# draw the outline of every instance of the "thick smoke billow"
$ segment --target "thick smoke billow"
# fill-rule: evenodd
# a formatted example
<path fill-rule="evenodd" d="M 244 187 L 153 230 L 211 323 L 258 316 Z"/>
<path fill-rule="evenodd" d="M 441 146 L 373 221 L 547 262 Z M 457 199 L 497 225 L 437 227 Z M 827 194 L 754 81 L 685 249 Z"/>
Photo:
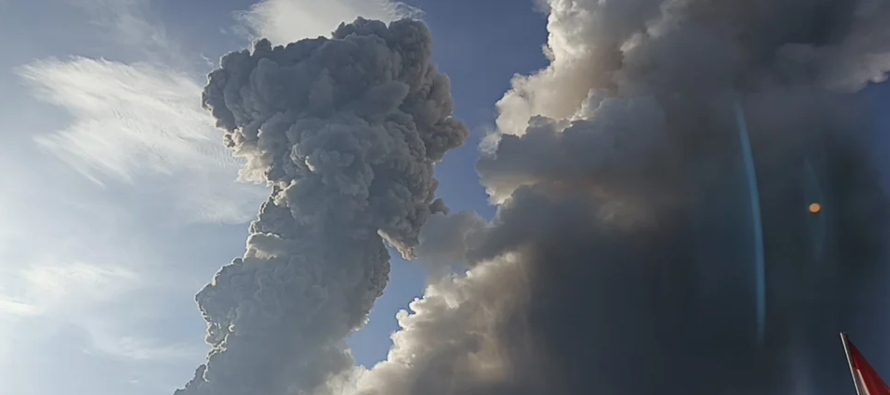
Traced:
<path fill-rule="evenodd" d="M 463 211 L 455 214 L 443 213 L 437 213 L 429 217 L 427 221 L 422 228 L 419 235 L 419 243 L 415 251 L 417 256 L 422 258 L 422 262 L 435 265 L 435 268 L 440 268 L 455 264 L 468 264 L 467 252 L 477 243 L 477 237 L 485 232 L 487 225 L 486 220 L 477 213 L 469 211 Z"/>
<path fill-rule="evenodd" d="M 459 250 L 444 256 L 432 237 L 421 243 L 436 258 L 467 262 L 468 273 L 438 279 L 398 318 L 401 326 L 388 358 L 358 380 L 359 395 L 421 395 L 738 394 L 841 393 L 851 388 L 837 334 L 842 329 L 864 338 L 883 332 L 887 324 L 869 318 L 884 306 L 876 296 L 886 262 L 890 203 L 879 187 L 879 171 L 870 158 L 866 105 L 855 92 L 872 82 L 883 82 L 890 67 L 890 3 L 880 0 L 547 0 L 550 66 L 533 75 L 514 79 L 512 88 L 499 103 L 498 135 L 476 168 L 499 211 L 489 225 L 463 218 L 441 219 L 436 229 L 443 245 Z M 755 155 L 767 267 L 767 321 L 765 345 L 757 345 L 751 207 L 733 106 L 743 107 Z M 822 214 L 808 213 L 809 202 L 821 202 Z"/>
<path fill-rule="evenodd" d="M 243 176 L 271 184 L 273 193 L 251 225 L 245 256 L 222 268 L 196 298 L 209 330 L 206 339 L 212 348 L 205 365 L 199 367 L 193 380 L 176 393 L 182 395 L 261 395 L 322 393 L 353 374 L 354 362 L 343 340 L 364 323 L 376 298 L 380 296 L 388 280 L 389 258 L 384 239 L 410 258 L 418 241 L 420 228 L 429 216 L 446 209 L 434 196 L 437 184 L 432 167 L 448 150 L 460 146 L 469 133 L 463 123 L 451 117 L 453 108 L 449 80 L 431 63 L 431 36 L 424 24 L 407 19 L 387 24 L 358 18 L 354 23 L 341 25 L 330 38 L 309 39 L 273 48 L 267 40 L 257 41 L 251 51 L 233 52 L 223 57 L 219 68 L 211 73 L 203 97 L 205 107 L 212 111 L 230 149 L 248 161 Z"/>

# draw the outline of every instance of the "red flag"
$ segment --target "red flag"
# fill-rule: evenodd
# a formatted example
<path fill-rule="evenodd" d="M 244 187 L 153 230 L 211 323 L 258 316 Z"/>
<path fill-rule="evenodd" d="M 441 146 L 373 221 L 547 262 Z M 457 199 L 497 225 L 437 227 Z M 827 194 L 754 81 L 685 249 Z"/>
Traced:
<path fill-rule="evenodd" d="M 852 344 L 844 333 L 840 333 L 847 356 L 848 361 L 856 388 L 859 395 L 890 395 L 890 388 L 883 380 L 856 347 Z"/>

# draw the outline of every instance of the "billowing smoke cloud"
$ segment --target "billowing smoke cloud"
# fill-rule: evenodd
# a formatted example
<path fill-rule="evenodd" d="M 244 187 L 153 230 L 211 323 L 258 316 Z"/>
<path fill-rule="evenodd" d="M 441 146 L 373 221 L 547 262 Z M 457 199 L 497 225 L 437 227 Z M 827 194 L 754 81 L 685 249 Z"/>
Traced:
<path fill-rule="evenodd" d="M 870 82 L 883 81 L 890 66 L 890 3 L 879 0 L 547 0 L 550 66 L 533 75 L 514 79 L 513 88 L 499 103 L 498 134 L 477 168 L 499 212 L 490 225 L 459 218 L 437 229 L 443 244 L 460 250 L 446 257 L 467 262 L 468 273 L 441 278 L 428 286 L 425 296 L 398 317 L 401 327 L 388 358 L 358 380 L 361 395 L 785 394 L 849 392 L 849 377 L 836 332 L 847 329 L 863 337 L 881 333 L 886 324 L 862 318 L 884 306 L 874 298 L 886 262 L 890 203 L 879 187 L 878 173 L 867 151 L 869 126 L 860 96 L 852 95 Z M 766 344 L 758 346 L 755 309 L 755 276 L 750 202 L 733 105 L 743 107 L 755 156 L 765 244 L 767 295 Z M 441 259 L 435 238 L 425 238 L 422 249 Z M 815 200 L 824 206 L 821 214 L 809 214 L 806 206 Z"/>
<path fill-rule="evenodd" d="M 321 391 L 352 374 L 354 362 L 343 340 L 364 323 L 376 298 L 380 296 L 388 280 L 389 258 L 384 239 L 409 258 L 418 242 L 420 228 L 430 215 L 445 211 L 444 203 L 434 198 L 437 185 L 432 166 L 449 150 L 462 144 L 468 134 L 465 125 L 451 117 L 453 109 L 449 81 L 431 62 L 431 33 L 419 22 L 404 20 L 387 24 L 361 19 L 340 26 L 330 38 L 309 39 L 273 48 L 267 40 L 256 41 L 253 50 L 230 53 L 222 58 L 220 68 L 212 72 L 202 98 L 224 132 L 227 145 L 248 163 L 242 176 L 272 185 L 272 194 L 251 226 L 245 256 L 222 268 L 196 298 L 209 329 L 206 339 L 212 348 L 206 364 L 199 367 L 194 378 L 177 395 L 258 395 L 299 394 Z"/>
<path fill-rule="evenodd" d="M 419 235 L 419 243 L 415 251 L 418 257 L 422 257 L 422 263 L 434 264 L 434 268 L 440 268 L 455 264 L 467 264 L 467 253 L 477 242 L 477 238 L 486 231 L 487 225 L 486 220 L 475 212 L 464 211 L 455 214 L 437 213 L 428 218 Z"/>

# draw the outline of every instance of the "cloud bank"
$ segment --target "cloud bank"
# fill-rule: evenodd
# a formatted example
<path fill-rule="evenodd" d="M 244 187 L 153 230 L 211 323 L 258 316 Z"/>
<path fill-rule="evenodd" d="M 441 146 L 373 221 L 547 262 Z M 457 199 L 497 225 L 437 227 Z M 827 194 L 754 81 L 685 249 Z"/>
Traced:
<path fill-rule="evenodd" d="M 890 8 L 886 2 L 801 0 L 761 1 L 632 0 L 628 1 L 550 0 L 542 3 L 548 14 L 550 66 L 530 76 L 519 76 L 499 104 L 498 131 L 476 169 L 499 209 L 496 218 L 484 227 L 472 222 L 418 248 L 438 252 L 437 241 L 450 246 L 470 229 L 478 235 L 454 258 L 470 266 L 468 273 L 439 279 L 398 318 L 401 325 L 388 358 L 359 379 L 357 393 L 365 395 L 655 393 L 782 394 L 814 387 L 828 393 L 849 388 L 836 333 L 854 327 L 864 336 L 880 333 L 880 323 L 862 329 L 857 320 L 884 307 L 873 299 L 887 254 L 889 200 L 880 190 L 876 165 L 868 155 L 864 103 L 851 93 L 886 78 Z M 767 338 L 762 348 L 756 342 L 753 243 L 737 125 L 731 111 L 736 102 L 744 108 L 755 152 L 767 263 Z M 818 199 L 831 209 L 818 217 L 806 212 L 806 203 Z"/>

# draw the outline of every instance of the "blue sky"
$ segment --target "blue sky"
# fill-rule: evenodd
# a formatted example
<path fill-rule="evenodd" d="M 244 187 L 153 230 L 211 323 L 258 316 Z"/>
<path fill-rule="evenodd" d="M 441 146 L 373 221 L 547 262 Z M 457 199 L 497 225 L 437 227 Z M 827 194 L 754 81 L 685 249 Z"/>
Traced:
<path fill-rule="evenodd" d="M 248 46 L 251 37 L 260 33 L 280 42 L 327 34 L 342 20 L 352 20 L 357 14 L 387 19 L 397 16 L 383 1 L 331 0 L 323 7 L 310 0 L 223 1 L 121 0 L 0 0 L 0 32 L 8 39 L 0 63 L 0 117 L 6 120 L 0 163 L 6 169 L 0 183 L 0 284 L 0 394 L 44 395 L 68 393 L 115 394 L 164 394 L 184 383 L 205 355 L 204 326 L 192 296 L 224 264 L 243 253 L 247 224 L 267 194 L 263 188 L 236 182 L 238 163 L 226 152 L 208 114 L 200 108 L 200 91 L 206 74 L 223 53 Z M 509 87 L 513 73 L 528 73 L 547 65 L 540 46 L 546 42 L 545 16 L 534 11 L 532 1 L 425 1 L 408 3 L 423 10 L 436 40 L 435 57 L 442 70 L 451 75 L 458 114 L 472 129 L 472 138 L 462 149 L 452 152 L 436 172 L 441 182 L 440 193 L 454 210 L 475 210 L 488 217 L 494 213 L 473 169 L 481 136 L 493 127 L 496 102 Z M 419 265 L 394 259 L 391 285 L 374 310 L 370 325 L 350 340 L 359 363 L 371 364 L 385 358 L 390 343 L 388 334 L 397 329 L 394 314 L 422 293 L 424 271 Z"/>

